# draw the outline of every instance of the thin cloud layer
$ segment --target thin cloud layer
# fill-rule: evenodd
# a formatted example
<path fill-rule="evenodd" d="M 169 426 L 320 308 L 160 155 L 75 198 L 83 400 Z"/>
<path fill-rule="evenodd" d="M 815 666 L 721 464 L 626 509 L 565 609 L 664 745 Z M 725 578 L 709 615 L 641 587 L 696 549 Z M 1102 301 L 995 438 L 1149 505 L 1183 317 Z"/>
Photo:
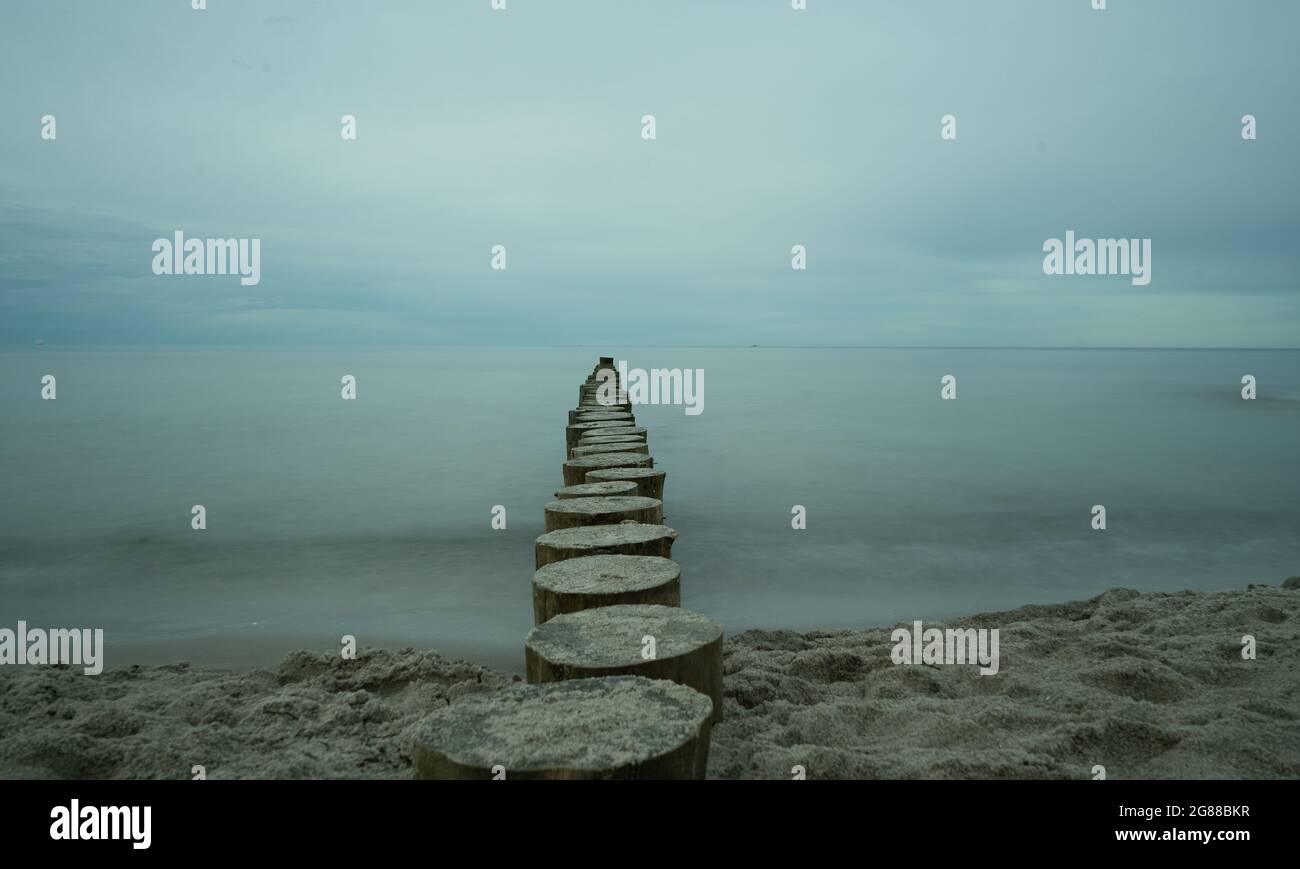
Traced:
<path fill-rule="evenodd" d="M 587 343 L 857 345 L 1294 346 L 1300 314 L 1296 245 L 1296 90 L 1300 66 L 1290 41 L 1300 20 L 1296 4 L 1113 0 L 1103 13 L 1083 1 L 877 4 L 820 0 L 801 13 L 779 3 L 519 3 L 494 13 L 489 4 L 281 2 L 271 17 L 245 4 L 214 3 L 202 13 L 173 1 L 21 5 L 5 11 L 0 146 L 0 341 L 8 343 Z M 150 273 L 151 242 L 181 229 L 191 237 L 261 238 L 262 280 L 251 288 L 218 276 L 159 277 Z M 1088 238 L 1152 238 L 1153 281 L 1044 276 L 1041 244 L 1070 230 Z M 790 270 L 791 246 L 807 246 L 808 271 Z M 357 116 L 357 141 L 339 137 L 342 115 Z M 1240 118 L 1258 117 L 1259 139 L 1243 141 Z M 41 140 L 40 118 L 56 115 L 58 139 Z M 957 117 L 957 140 L 940 139 L 940 117 Z M 495 244 L 509 250 L 507 271 L 489 268 Z M 656 115 L 657 139 L 641 139 L 640 118 Z"/>

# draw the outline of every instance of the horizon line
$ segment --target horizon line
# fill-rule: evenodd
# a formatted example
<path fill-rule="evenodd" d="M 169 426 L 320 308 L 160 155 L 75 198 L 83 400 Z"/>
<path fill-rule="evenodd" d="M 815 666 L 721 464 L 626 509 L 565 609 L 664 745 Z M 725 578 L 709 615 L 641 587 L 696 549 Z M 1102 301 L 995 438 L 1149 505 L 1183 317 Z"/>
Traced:
<path fill-rule="evenodd" d="M 50 347 L 63 349 L 126 348 L 144 349 L 157 348 L 218 348 L 227 347 L 281 349 L 316 348 L 421 348 L 444 347 L 534 349 L 585 349 L 606 347 L 612 345 L 629 348 L 682 349 L 794 349 L 817 350 L 848 349 L 877 350 L 1005 350 L 1028 351 L 1101 351 L 1284 352 L 1300 351 L 1300 346 L 1277 346 L 1255 347 L 1234 346 L 1146 345 L 943 345 L 870 345 L 742 344 L 634 344 L 612 341 L 601 344 L 511 344 L 389 342 L 383 343 L 335 343 L 285 342 L 260 342 L 124 343 L 32 343 L 0 342 L 0 349 L 36 349 Z"/>

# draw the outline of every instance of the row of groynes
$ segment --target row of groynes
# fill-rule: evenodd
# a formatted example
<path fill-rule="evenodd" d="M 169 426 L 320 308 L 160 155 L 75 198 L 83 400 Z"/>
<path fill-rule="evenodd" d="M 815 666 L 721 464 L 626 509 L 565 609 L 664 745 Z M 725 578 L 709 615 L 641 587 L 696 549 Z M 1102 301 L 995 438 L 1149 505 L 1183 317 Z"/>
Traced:
<path fill-rule="evenodd" d="M 637 425 L 630 403 L 603 404 L 597 399 L 601 370 L 609 370 L 621 392 L 612 358 L 603 356 L 579 389 L 578 407 L 568 412 L 562 487 L 545 507 L 545 531 L 535 544 L 535 572 L 532 585 L 535 626 L 525 640 L 526 683 L 501 692 L 469 698 L 434 713 L 421 723 L 412 752 L 417 779 L 701 779 L 705 777 L 712 726 L 722 715 L 722 628 L 714 619 L 680 608 L 681 570 L 670 554 L 677 533 L 664 524 L 664 471 L 654 466 L 647 430 Z"/>

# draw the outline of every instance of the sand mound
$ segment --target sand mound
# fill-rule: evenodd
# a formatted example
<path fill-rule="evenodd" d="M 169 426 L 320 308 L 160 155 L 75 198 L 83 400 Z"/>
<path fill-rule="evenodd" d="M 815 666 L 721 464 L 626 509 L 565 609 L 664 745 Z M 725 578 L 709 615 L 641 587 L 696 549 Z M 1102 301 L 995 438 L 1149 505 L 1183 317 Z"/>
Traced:
<path fill-rule="evenodd" d="M 725 719 L 714 728 L 708 773 L 714 778 L 789 778 L 797 764 L 812 778 L 1091 778 L 1094 765 L 1105 765 L 1108 778 L 1233 778 L 1300 777 L 1300 579 L 1281 587 L 1253 586 L 1244 591 L 1162 594 L 1115 589 L 1090 600 L 947 621 L 944 627 L 1000 629 L 1000 673 L 985 677 L 969 666 L 893 665 L 890 629 L 815 632 L 749 631 L 724 643 Z M 78 668 L 0 667 L 0 778 L 190 778 L 193 764 L 206 765 L 208 778 L 405 778 L 411 775 L 410 747 L 416 723 L 432 710 L 509 685 L 512 677 L 425 651 L 366 651 L 350 663 L 321 653 L 293 652 L 278 668 L 238 673 L 203 671 L 184 665 L 127 669 L 87 678 Z M 1257 639 L 1257 660 L 1241 659 L 1241 637 L 1249 633 Z"/>
<path fill-rule="evenodd" d="M 208 779 L 251 778 L 410 777 L 410 729 L 423 715 L 470 695 L 493 691 L 510 683 L 510 677 L 471 664 L 449 661 L 431 651 L 366 650 L 348 662 L 335 653 L 294 652 L 276 669 L 234 673 L 201 671 L 184 664 L 150 668 L 134 667 L 87 678 L 78 667 L 11 667 L 0 678 L 0 778 L 191 778 L 192 765 L 205 765 Z"/>
<path fill-rule="evenodd" d="M 1000 629 L 1001 671 L 981 677 L 972 666 L 893 665 L 890 629 L 808 633 L 751 631 L 729 639 L 724 652 L 725 718 L 714 730 L 710 778 L 789 778 L 797 764 L 812 778 L 1091 778 L 1094 765 L 1105 765 L 1108 778 L 1248 778 L 1300 776 L 1300 596 L 1290 580 L 1284 587 L 1252 586 L 1245 592 L 1146 594 L 1119 588 L 1089 600 L 946 621 L 942 627 Z M 1241 639 L 1247 633 L 1257 638 L 1257 660 L 1243 660 Z"/>

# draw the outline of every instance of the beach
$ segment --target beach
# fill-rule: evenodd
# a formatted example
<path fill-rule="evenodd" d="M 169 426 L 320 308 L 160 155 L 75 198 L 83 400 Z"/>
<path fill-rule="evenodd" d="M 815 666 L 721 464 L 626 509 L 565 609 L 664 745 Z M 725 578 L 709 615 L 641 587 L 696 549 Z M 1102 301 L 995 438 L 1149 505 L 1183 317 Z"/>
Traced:
<path fill-rule="evenodd" d="M 995 676 L 981 676 L 970 666 L 893 666 L 889 658 L 890 631 L 747 632 L 729 642 L 725 659 L 728 718 L 716 729 L 709 773 L 718 778 L 790 777 L 792 767 L 802 765 L 810 778 L 1092 779 L 1101 773 L 1113 779 L 1294 778 L 1300 773 L 1300 581 L 1292 578 L 1287 587 L 1253 585 L 1245 591 L 1152 593 L 1116 588 L 1089 600 L 953 619 L 943 627 L 1000 629 L 1002 670 Z M 1257 659 L 1242 660 L 1242 636 L 1249 634 L 1257 640 Z"/>
<path fill-rule="evenodd" d="M 807 632 L 750 630 L 727 639 L 724 649 L 724 718 L 713 730 L 708 777 L 718 779 L 791 778 L 828 779 L 970 778 L 1153 779 L 1204 778 L 1292 778 L 1300 776 L 1300 578 L 1228 591 L 1141 592 L 1117 587 L 1085 601 L 1031 606 L 932 623 L 945 628 L 1000 630 L 1000 672 L 982 677 L 975 666 L 897 665 L 891 659 L 892 627 Z M 209 779 L 410 778 L 410 739 L 416 723 L 431 711 L 477 694 L 507 690 L 521 683 L 517 675 L 415 649 L 364 649 L 351 661 L 336 652 L 295 651 L 275 667 L 226 672 L 181 664 L 121 667 L 91 678 L 73 667 L 0 667 L 0 778 L 189 778 L 200 774 Z M 1242 658 L 1243 636 L 1255 639 L 1255 659 Z"/>

